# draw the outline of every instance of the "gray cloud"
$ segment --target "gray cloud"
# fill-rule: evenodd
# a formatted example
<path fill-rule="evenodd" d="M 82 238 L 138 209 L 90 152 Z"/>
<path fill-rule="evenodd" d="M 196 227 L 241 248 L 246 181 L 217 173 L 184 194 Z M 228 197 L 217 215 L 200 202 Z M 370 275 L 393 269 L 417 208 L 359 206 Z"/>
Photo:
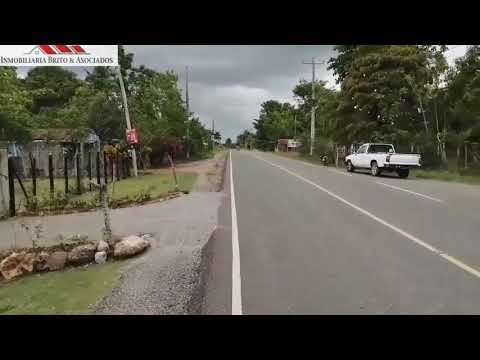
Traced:
<path fill-rule="evenodd" d="M 215 120 L 215 128 L 221 131 L 224 138 L 230 137 L 234 139 L 241 132 L 246 129 L 252 129 L 252 121 L 257 116 L 262 102 L 270 99 L 293 102 L 292 89 L 299 79 L 311 79 L 311 67 L 301 62 L 316 57 L 317 61 L 328 60 L 333 54 L 333 46 L 326 45 L 310 46 L 281 45 L 275 46 L 261 45 L 243 46 L 224 45 L 160 46 L 149 46 L 131 45 L 125 49 L 135 54 L 135 62 L 160 71 L 173 70 L 179 75 L 179 87 L 183 90 L 185 86 L 185 65 L 190 67 L 190 99 L 191 109 L 205 125 L 211 127 L 211 121 Z M 334 85 L 332 74 L 326 71 L 326 65 L 317 67 L 317 78 L 329 81 L 332 86 Z"/>
<path fill-rule="evenodd" d="M 185 86 L 185 66 L 190 66 L 190 91 L 191 109 L 209 128 L 213 119 L 216 129 L 220 130 L 224 138 L 234 138 L 245 129 L 252 129 L 252 120 L 258 116 L 261 102 L 271 99 L 286 102 L 293 102 L 292 89 L 301 79 L 311 80 L 311 66 L 302 64 L 302 60 L 309 60 L 315 56 L 318 61 L 327 60 L 334 55 L 333 45 L 310 45 L 306 46 L 292 45 L 179 45 L 172 46 L 156 45 L 126 45 L 126 50 L 134 53 L 134 61 L 136 65 L 143 65 L 159 71 L 174 70 L 179 76 L 179 87 L 183 90 Z M 317 67 L 317 78 L 327 81 L 330 86 L 335 86 L 333 74 L 326 70 L 326 64 Z M 465 54 L 465 46 L 449 45 L 450 50 L 446 55 L 451 65 L 456 57 Z M 68 68 L 83 77 L 89 68 Z M 19 76 L 24 76 L 29 68 L 18 68 Z"/>

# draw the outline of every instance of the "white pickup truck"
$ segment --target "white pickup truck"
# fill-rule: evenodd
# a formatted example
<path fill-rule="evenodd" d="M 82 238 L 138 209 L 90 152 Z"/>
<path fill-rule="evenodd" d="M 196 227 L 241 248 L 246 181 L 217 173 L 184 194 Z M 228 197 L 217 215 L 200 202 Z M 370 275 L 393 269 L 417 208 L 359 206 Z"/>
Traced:
<path fill-rule="evenodd" d="M 421 159 L 419 154 L 404 154 L 396 153 L 393 144 L 367 143 L 359 147 L 356 152 L 347 156 L 345 160 L 347 171 L 352 172 L 356 169 L 370 169 L 372 176 L 379 176 L 383 172 L 392 172 L 396 171 L 400 178 L 408 178 L 410 168 L 417 168 L 421 166 Z"/>

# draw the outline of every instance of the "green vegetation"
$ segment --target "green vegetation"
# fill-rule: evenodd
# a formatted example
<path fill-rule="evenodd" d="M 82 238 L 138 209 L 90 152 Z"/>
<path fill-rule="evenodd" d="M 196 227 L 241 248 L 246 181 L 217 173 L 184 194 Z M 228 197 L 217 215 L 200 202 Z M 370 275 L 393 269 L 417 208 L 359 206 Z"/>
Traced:
<path fill-rule="evenodd" d="M 161 170 L 154 174 L 140 176 L 137 178 L 130 178 L 107 185 L 113 201 L 119 201 L 128 199 L 141 201 L 159 198 L 165 195 L 169 192 L 174 191 L 175 185 L 172 175 L 169 170 Z M 196 173 L 181 172 L 177 172 L 177 180 L 181 191 L 190 191 L 197 177 Z M 88 202 L 98 197 L 98 192 L 92 193 L 89 192 L 76 197 L 75 200 L 81 200 Z M 140 199 L 143 194 L 144 199 Z"/>
<path fill-rule="evenodd" d="M 416 170 L 415 175 L 417 178 L 430 179 L 436 180 L 458 182 L 475 185 L 480 185 L 480 174 L 468 174 L 455 172 L 444 170 Z"/>
<path fill-rule="evenodd" d="M 30 70 L 24 79 L 19 78 L 15 67 L 0 67 L 0 140 L 14 141 L 21 144 L 28 143 L 34 130 L 53 128 L 73 129 L 73 139 L 80 140 L 88 133 L 93 131 L 105 145 L 116 139 L 121 139 L 121 146 L 125 147 L 125 118 L 117 70 L 113 67 L 95 67 L 90 69 L 85 79 L 81 79 L 72 71 L 59 67 L 37 67 Z M 186 105 L 178 85 L 178 75 L 172 71 L 160 72 L 141 66 L 133 66 L 134 54 L 125 52 L 123 47 L 119 45 L 119 60 L 127 94 L 130 113 L 139 134 L 138 148 L 141 161 L 148 157 L 153 165 L 159 164 L 166 152 L 170 152 L 176 158 L 185 157 L 188 148 L 191 156 L 200 156 L 211 148 L 212 140 L 220 140 L 221 136 L 218 131 L 212 134 L 192 113 L 187 113 Z"/>
<path fill-rule="evenodd" d="M 130 203 L 138 203 L 159 198 L 164 196 L 175 189 L 175 184 L 170 170 L 158 170 L 153 173 L 139 176 L 138 178 L 131 177 L 117 182 L 108 184 L 108 189 L 111 199 L 111 205 L 125 204 Z M 43 179 L 37 183 L 37 192 L 38 196 L 36 198 L 31 195 L 31 184 L 27 183 L 25 185 L 27 192 L 31 198 L 31 202 L 35 202 L 37 210 L 89 209 L 100 206 L 98 191 L 85 192 L 80 195 L 76 195 L 76 188 L 68 186 L 71 188 L 69 195 L 64 195 L 64 183 L 57 179 L 55 185 L 55 192 L 52 197 L 49 191 L 49 183 L 47 179 Z M 181 191 L 190 191 L 197 177 L 197 173 L 183 172 L 177 172 L 177 179 L 179 187 Z M 17 189 L 18 203 L 30 210 L 35 210 L 32 205 L 28 206 L 22 191 Z"/>
<path fill-rule="evenodd" d="M 317 159 L 326 154 L 331 159 L 335 159 L 335 146 L 349 146 L 355 143 L 376 142 L 394 143 L 397 151 L 421 153 L 424 167 L 436 169 L 450 169 L 463 162 L 466 156 L 470 168 L 480 169 L 480 45 L 469 46 L 465 56 L 457 59 L 453 67 L 448 66 L 445 55 L 448 50 L 445 45 L 337 45 L 336 56 L 330 59 L 328 68 L 333 71 L 340 89 L 328 88 L 324 81 L 315 81 L 315 99 L 312 95 L 312 83 L 302 79 L 292 90 L 297 105 L 270 100 L 261 105 L 258 118 L 253 121 L 255 134 L 245 131 L 237 137 L 237 144 L 244 147 L 248 144 L 262 150 L 273 151 L 279 138 L 297 138 L 302 144 L 300 151 L 304 154 L 310 151 L 310 123 L 312 108 L 315 112 L 316 132 L 314 155 Z M 442 176 L 463 181 L 473 181 L 467 174 L 458 171 L 458 176 L 448 175 L 441 171 Z"/>
<path fill-rule="evenodd" d="M 7 283 L 0 284 L 0 314 L 78 314 L 87 314 L 91 312 L 89 305 L 93 305 L 109 293 L 121 275 L 121 269 L 125 262 L 111 262 L 101 265 L 93 265 L 86 267 L 72 268 L 61 271 L 33 275 Z"/>

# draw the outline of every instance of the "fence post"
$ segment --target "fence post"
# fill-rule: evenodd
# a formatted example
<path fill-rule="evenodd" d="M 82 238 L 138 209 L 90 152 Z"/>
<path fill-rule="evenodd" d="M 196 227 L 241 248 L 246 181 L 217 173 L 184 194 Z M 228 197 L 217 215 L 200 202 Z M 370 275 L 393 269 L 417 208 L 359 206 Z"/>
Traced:
<path fill-rule="evenodd" d="M 10 216 L 13 217 L 16 215 L 15 202 L 14 178 L 13 159 L 9 157 L 8 160 L 8 171 L 9 191 L 9 206 Z"/>
<path fill-rule="evenodd" d="M 50 189 L 50 193 L 53 193 L 54 191 L 54 186 L 53 169 L 53 157 L 52 153 L 49 153 L 49 158 L 48 162 L 49 170 L 49 175 Z"/>
<path fill-rule="evenodd" d="M 77 194 L 81 194 L 81 176 L 80 157 L 80 153 L 77 153 L 76 156 L 76 167 L 77 171 L 76 171 L 77 189 Z"/>
<path fill-rule="evenodd" d="M 111 175 L 110 173 L 111 177 L 111 181 L 113 184 L 114 178 L 114 163 L 113 154 L 112 157 L 110 159 L 110 165 Z"/>
<path fill-rule="evenodd" d="M 121 180 L 120 175 L 120 164 L 119 160 L 120 156 L 118 152 L 115 157 L 116 176 L 117 181 L 119 181 Z"/>
<path fill-rule="evenodd" d="M 91 155 L 91 151 L 89 151 L 88 154 L 88 170 L 89 186 L 89 190 L 91 193 L 92 189 L 92 185 L 91 183 L 92 177 L 92 166 Z"/>
<path fill-rule="evenodd" d="M 130 171 L 130 159 L 128 155 L 128 153 L 127 151 L 126 158 L 126 169 L 127 177 L 130 177 L 131 176 Z"/>
<path fill-rule="evenodd" d="M 338 145 L 335 145 L 335 150 L 336 154 L 335 161 L 335 165 L 338 169 L 339 157 L 339 149 Z"/>
<path fill-rule="evenodd" d="M 100 185 L 100 151 L 96 152 L 96 170 L 97 184 Z"/>
<path fill-rule="evenodd" d="M 103 151 L 104 167 L 104 176 L 105 184 L 108 184 L 108 163 L 107 155 L 105 151 Z"/>
<path fill-rule="evenodd" d="M 33 196 L 36 196 L 37 194 L 37 190 L 36 171 L 36 161 L 35 156 L 34 158 L 31 152 L 30 155 L 31 164 L 32 178 L 32 190 Z"/>
<path fill-rule="evenodd" d="M 65 193 L 66 195 L 69 191 L 68 186 L 68 164 L 67 155 L 65 151 L 64 153 L 64 170 L 65 188 Z"/>
<path fill-rule="evenodd" d="M 175 168 L 171 155 L 168 152 L 168 159 L 170 163 L 171 168 L 173 177 L 175 184 L 175 190 L 178 191 L 179 191 L 178 181 L 177 180 Z"/>

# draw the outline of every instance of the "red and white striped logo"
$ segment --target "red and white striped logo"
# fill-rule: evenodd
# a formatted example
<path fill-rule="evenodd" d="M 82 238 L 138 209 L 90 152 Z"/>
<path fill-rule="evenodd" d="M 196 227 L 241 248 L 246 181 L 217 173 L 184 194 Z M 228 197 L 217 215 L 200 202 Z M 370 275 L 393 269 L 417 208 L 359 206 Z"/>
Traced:
<path fill-rule="evenodd" d="M 38 54 L 38 53 L 42 53 L 46 55 L 89 55 L 84 48 L 80 45 L 38 45 L 26 54 L 30 54 L 34 52 Z"/>

